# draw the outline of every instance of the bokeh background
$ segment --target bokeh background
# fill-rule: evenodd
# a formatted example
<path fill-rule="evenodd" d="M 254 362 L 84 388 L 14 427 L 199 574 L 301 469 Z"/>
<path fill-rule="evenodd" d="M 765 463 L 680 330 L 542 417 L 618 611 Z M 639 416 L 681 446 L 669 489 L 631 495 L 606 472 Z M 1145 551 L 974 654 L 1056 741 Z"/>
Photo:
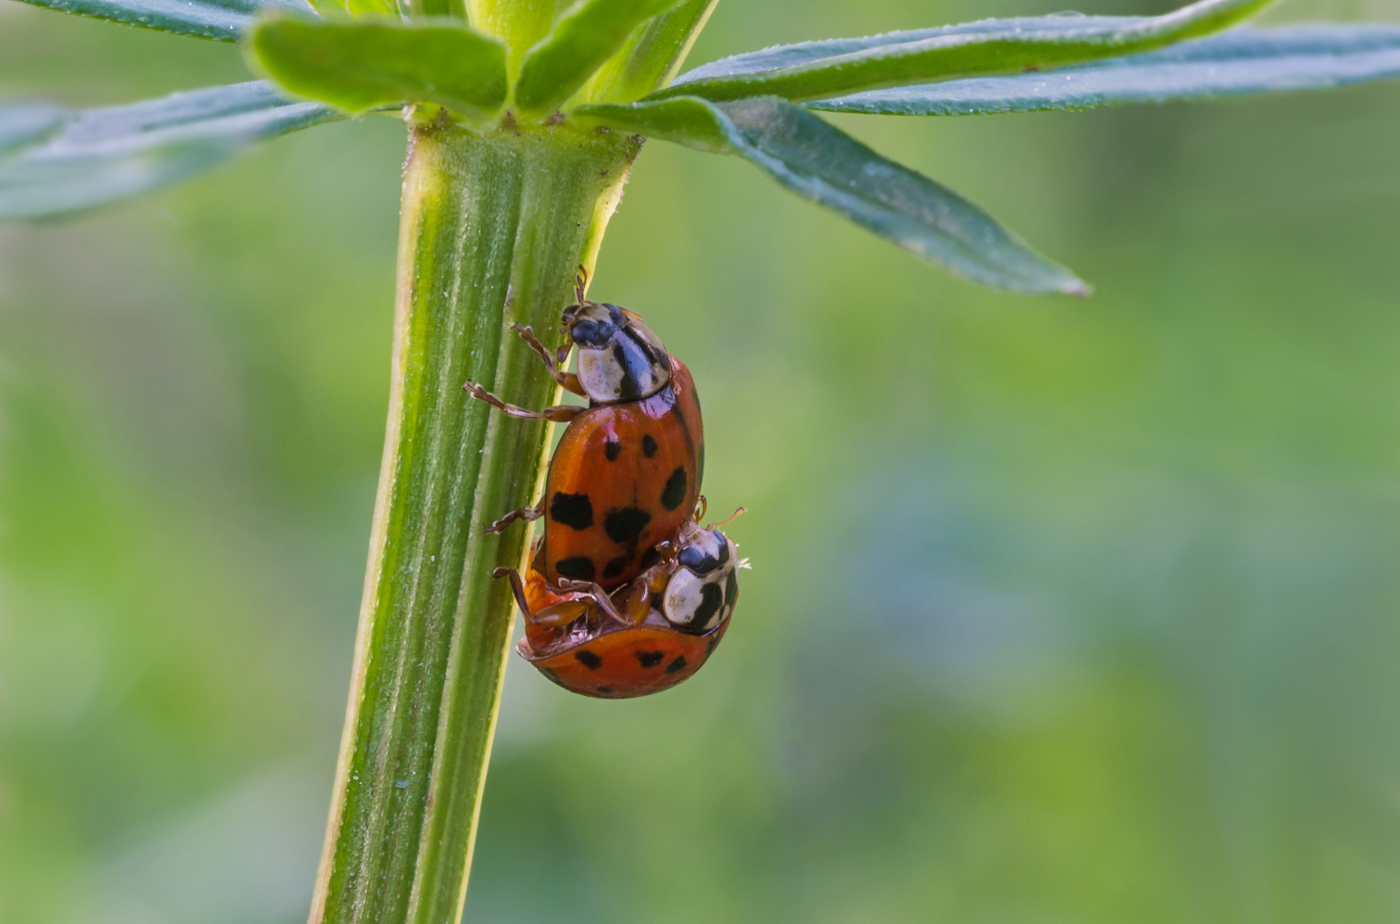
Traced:
<path fill-rule="evenodd" d="M 936 121 L 841 117 L 842 127 L 970 196 L 1098 286 L 1093 299 L 1027 299 L 981 292 L 784 193 L 748 165 L 652 142 L 639 162 L 605 246 L 593 294 L 639 309 L 693 370 L 706 401 L 711 505 L 750 508 L 731 530 L 753 562 L 728 641 L 695 681 L 649 700 L 604 703 L 570 696 L 512 660 L 465 913 L 492 924 L 1014 922 L 1395 922 L 1400 902 L 1400 82 L 1283 99 Z M 0 920 L 7 924 L 281 924 L 305 919 L 340 731 L 386 405 L 402 125 L 376 117 L 293 135 L 209 176 L 73 222 L 0 228 Z M 98 106 L 246 77 L 237 49 L 70 18 L 0 0 L 0 94 Z M 691 62 L 780 42 L 1062 9 L 1063 0 L 724 0 Z M 1314 2 L 1285 5 L 1271 19 L 1400 19 L 1400 3 Z M 1160 13 L 1162 0 L 1106 0 L 1086 12 Z"/>

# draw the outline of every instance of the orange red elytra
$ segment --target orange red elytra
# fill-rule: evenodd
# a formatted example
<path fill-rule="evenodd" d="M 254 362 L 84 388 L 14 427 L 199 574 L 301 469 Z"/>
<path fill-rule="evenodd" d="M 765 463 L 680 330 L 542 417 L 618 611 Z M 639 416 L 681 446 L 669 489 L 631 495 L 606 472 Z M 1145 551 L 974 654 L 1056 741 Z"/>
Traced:
<path fill-rule="evenodd" d="M 585 302 L 579 283 L 579 302 L 564 311 L 564 327 L 578 351 L 578 374 L 562 372 L 569 344 L 552 356 L 527 327 L 515 329 L 540 354 L 551 374 L 563 387 L 590 400 L 589 407 L 559 406 L 536 412 L 510 405 L 469 381 L 465 386 L 473 395 L 514 416 L 569 423 L 549 464 L 545 493 L 538 505 L 511 512 L 487 529 L 498 533 L 515 520 L 545 519 L 541 548 L 541 573 L 549 582 L 563 579 L 594 582 L 609 590 L 627 583 L 655 562 L 655 545 L 675 535 L 690 516 L 699 496 L 704 454 L 703 427 L 698 397 L 689 371 L 634 313 L 613 305 Z"/>
<path fill-rule="evenodd" d="M 541 574 L 539 546 L 525 580 L 513 569 L 498 569 L 495 576 L 509 576 L 519 605 L 526 618 L 526 632 L 516 650 L 551 681 L 575 693 L 598 698 L 633 698 L 670 688 L 697 673 L 724 636 L 738 596 L 738 569 L 743 566 L 733 541 L 713 526 L 702 529 L 690 518 L 673 539 L 659 544 L 657 562 L 632 582 L 610 594 L 594 582 L 570 581 L 550 582 Z"/>
<path fill-rule="evenodd" d="M 513 568 L 497 568 L 494 577 L 508 577 L 526 622 L 526 634 L 517 647 L 520 654 L 550 679 L 573 692 L 600 698 L 629 698 L 668 689 L 696 673 L 724 636 L 737 598 L 739 561 L 734 543 L 716 528 L 698 526 L 704 443 L 699 401 L 689 372 L 635 313 L 614 305 L 589 302 L 582 296 L 586 278 L 580 269 L 575 302 L 562 313 L 568 342 L 552 355 L 527 327 L 514 326 L 562 387 L 589 400 L 588 407 L 558 406 L 535 412 L 509 404 L 470 381 L 464 386 L 472 395 L 513 416 L 568 423 L 548 466 L 545 495 L 538 504 L 508 513 L 486 530 L 499 533 L 516 520 L 545 519 L 525 579 Z M 564 372 L 569 352 L 577 347 L 577 373 Z"/>

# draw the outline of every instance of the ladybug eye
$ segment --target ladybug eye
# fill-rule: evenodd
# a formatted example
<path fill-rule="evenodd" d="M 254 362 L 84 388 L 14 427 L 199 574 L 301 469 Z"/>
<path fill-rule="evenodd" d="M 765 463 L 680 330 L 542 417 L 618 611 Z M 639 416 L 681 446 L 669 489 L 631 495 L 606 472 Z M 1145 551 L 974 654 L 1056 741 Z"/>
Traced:
<path fill-rule="evenodd" d="M 597 348 L 602 348 L 617 330 L 611 323 L 586 318 L 576 322 L 570 329 L 570 335 L 575 342 L 584 347 Z"/>
<path fill-rule="evenodd" d="M 703 551 L 696 546 L 687 546 L 680 554 L 678 558 L 680 564 L 684 567 L 699 574 L 705 561 L 705 555 Z"/>

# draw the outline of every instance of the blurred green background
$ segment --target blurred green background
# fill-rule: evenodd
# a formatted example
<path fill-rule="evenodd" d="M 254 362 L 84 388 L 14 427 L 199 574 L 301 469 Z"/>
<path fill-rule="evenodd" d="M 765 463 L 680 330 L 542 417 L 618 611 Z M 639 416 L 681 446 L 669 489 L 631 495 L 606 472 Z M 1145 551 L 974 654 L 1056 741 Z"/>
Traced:
<path fill-rule="evenodd" d="M 840 118 L 842 127 L 970 196 L 1098 286 L 1092 300 L 1031 300 L 977 291 L 783 192 L 746 164 L 652 142 L 639 162 L 600 259 L 593 295 L 637 308 L 695 372 L 707 412 L 711 508 L 749 507 L 731 531 L 754 562 L 728 642 L 695 681 L 652 699 L 613 703 L 572 697 L 512 659 L 466 911 L 471 922 L 1055 922 L 1394 922 L 1400 915 L 1400 160 L 1400 83 L 1222 104 L 946 120 Z M 378 118 L 324 127 L 271 144 L 228 169 L 75 222 L 0 227 L 0 920 L 7 924 L 271 924 L 305 919 L 341 725 L 386 405 L 402 125 Z M 246 77 L 237 49 L 70 18 L 0 0 L 0 93 L 97 106 Z M 1064 0 L 724 1 L 691 62 L 786 41 L 1061 10 Z M 1400 4 L 1317 1 L 1282 7 L 1273 19 L 1400 19 Z M 1107 0 L 1086 12 L 1159 13 L 1168 2 Z"/>

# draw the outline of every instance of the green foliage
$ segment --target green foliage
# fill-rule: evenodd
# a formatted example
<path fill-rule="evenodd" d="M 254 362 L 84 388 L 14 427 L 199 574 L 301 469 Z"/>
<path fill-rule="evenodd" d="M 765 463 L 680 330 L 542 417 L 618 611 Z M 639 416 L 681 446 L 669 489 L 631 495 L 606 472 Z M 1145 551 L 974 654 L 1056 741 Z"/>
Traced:
<path fill-rule="evenodd" d="M 1307 25 L 1260 29 L 1244 26 L 1223 34 L 1148 53 L 1060 69 L 1056 71 L 949 81 L 872 91 L 807 103 L 808 108 L 829 111 L 905 115 L 959 115 L 1088 108 L 1109 105 L 1203 99 L 1331 87 L 1400 75 L 1400 27 Z"/>
<path fill-rule="evenodd" d="M 587 96 L 588 100 L 632 101 L 665 85 L 673 79 L 719 0 L 683 0 L 680 4 L 636 29 L 623 48 L 604 64 L 593 77 Z"/>
<path fill-rule="evenodd" d="M 347 111 L 359 112 L 409 101 L 436 103 L 468 116 L 483 118 L 498 110 L 507 95 L 506 49 L 499 41 L 480 35 L 462 23 L 445 19 L 410 23 L 372 18 L 342 21 L 322 21 L 278 16 L 261 18 L 250 34 L 249 45 L 257 63 L 292 93 L 327 102 Z"/>
<path fill-rule="evenodd" d="M 577 127 L 602 124 L 715 152 L 739 154 L 790 190 L 822 204 L 927 260 L 977 282 L 1013 291 L 1084 293 L 1088 288 L 1073 275 L 1040 257 L 982 211 L 935 182 L 886 160 L 838 130 L 768 100 L 726 111 L 692 102 L 619 109 L 618 104 L 697 98 L 719 103 L 775 97 L 804 102 L 816 110 L 922 115 L 1020 111 L 1279 91 L 1380 78 L 1400 72 L 1396 30 L 1371 27 L 1246 30 L 1157 50 L 1228 27 L 1265 6 L 1269 0 L 1204 0 L 1158 17 L 1094 17 L 1068 15 L 1000 20 L 782 46 L 723 59 L 672 80 L 715 0 L 580 0 L 551 20 L 551 3 L 475 0 L 469 12 L 486 36 L 463 23 L 467 8 L 448 1 L 414 5 L 412 21 L 382 16 L 397 9 L 390 0 L 347 0 L 327 8 L 357 18 L 321 20 L 264 12 L 248 34 L 252 60 L 290 92 L 354 112 L 419 103 L 439 105 L 459 120 L 489 129 L 504 105 L 512 125 L 553 117 L 559 106 Z M 230 17 L 226 31 L 244 22 L 252 7 L 208 7 Z M 212 155 L 164 173 L 174 178 L 221 159 Z M 155 27 L 134 8 L 132 21 Z"/>
<path fill-rule="evenodd" d="M 739 154 L 792 192 L 827 207 L 923 259 L 983 285 L 1017 292 L 1087 294 L 1089 288 L 1071 273 L 1041 257 L 982 210 L 949 189 L 880 155 L 802 108 L 772 96 L 717 105 L 698 98 L 674 97 L 657 102 L 579 107 L 581 117 L 631 133 L 648 134 L 708 152 Z"/>
<path fill-rule="evenodd" d="M 413 16 L 427 13 L 430 6 L 442 7 L 445 13 L 451 7 L 451 14 L 469 21 L 476 29 L 501 39 L 511 50 L 514 71 L 518 71 L 519 57 L 527 49 L 548 34 L 560 7 L 560 0 L 464 0 L 417 0 L 424 6 L 423 10 L 413 10 Z"/>
<path fill-rule="evenodd" d="M 284 10 L 308 13 L 312 10 L 301 0 L 22 0 L 45 8 L 164 32 L 228 42 L 237 41 L 259 10 Z"/>
<path fill-rule="evenodd" d="M 42 142 L 72 116 L 70 112 L 59 107 L 37 103 L 12 103 L 0 106 L 0 158 Z"/>
<path fill-rule="evenodd" d="M 524 115 L 548 114 L 562 104 L 622 46 L 632 32 L 646 20 L 675 5 L 678 0 L 578 0 L 560 18 L 549 36 L 531 49 L 525 57 L 515 89 L 515 101 Z"/>
<path fill-rule="evenodd" d="M 1139 52 L 1217 31 L 1246 19 L 1273 0 L 1202 0 L 1195 4 L 1159 17 L 1132 19 L 1055 16 L 1037 20 L 1021 19 L 997 20 L 912 32 L 898 32 L 862 39 L 829 41 L 782 47 L 719 62 L 687 75 L 655 96 L 693 95 L 719 101 L 771 94 L 793 100 L 811 100 L 881 88 L 978 75 L 1045 69 Z"/>
<path fill-rule="evenodd" d="M 18 104 L 0 107 L 0 218 L 29 218 L 82 210 L 124 198 L 185 178 L 229 159 L 255 142 L 344 117 L 338 111 L 322 105 L 290 100 L 267 82 L 258 81 L 172 95 L 161 100 L 75 113 L 53 107 Z"/>
<path fill-rule="evenodd" d="M 1012 291 L 1084 293 L 1088 288 L 1072 274 L 1039 256 L 981 210 L 935 182 L 880 157 L 840 131 L 764 97 L 806 102 L 814 110 L 923 115 L 1021 111 L 1280 91 L 1381 78 L 1400 73 L 1400 35 L 1385 27 L 1246 29 L 1215 38 L 1187 42 L 1233 25 L 1266 5 L 1269 0 L 1205 0 L 1157 17 L 1094 17 L 1071 15 L 995 20 L 857 38 L 798 43 L 722 59 L 679 77 L 673 76 L 716 0 L 580 0 L 558 15 L 545 0 L 475 0 L 469 14 L 485 35 L 466 26 L 467 7 L 452 0 L 417 0 L 410 21 L 381 14 L 398 11 L 392 0 L 346 0 L 326 8 L 356 18 L 319 20 L 264 11 L 249 32 L 250 58 L 286 90 L 352 112 L 430 102 L 460 121 L 490 130 L 504 105 L 511 126 L 552 121 L 561 106 L 568 126 L 606 125 L 719 153 L 738 153 L 790 190 L 822 204 L 925 259 L 977 282 Z M 695 101 L 764 100 L 727 112 Z M 685 97 L 690 102 L 618 108 L 639 98 L 649 105 Z"/>
<path fill-rule="evenodd" d="M 0 111 L 0 216 L 37 217 L 115 200 L 207 168 L 253 141 L 351 112 L 427 102 L 444 108 L 432 124 L 415 123 L 405 188 L 393 397 L 344 745 L 314 917 L 319 922 L 452 920 L 464 893 L 512 621 L 509 597 L 490 569 L 519 561 L 525 536 L 486 537 L 484 520 L 526 500 L 547 444 L 543 428 L 508 420 L 466 400 L 456 386 L 468 375 L 525 404 L 542 404 L 555 386 L 506 327 L 510 319 L 545 327 L 567 296 L 574 266 L 592 262 L 636 150 L 631 132 L 744 158 L 781 185 L 920 256 L 984 285 L 1013 291 L 1084 293 L 1084 283 L 1036 254 L 969 201 L 847 136 L 808 109 L 929 114 L 1008 111 L 1278 90 L 1391 76 L 1393 31 L 1243 34 L 1160 50 L 1226 28 L 1263 7 L 1267 0 L 1207 0 L 1158 18 L 1052 17 L 996 21 L 788 46 L 722 60 L 670 83 L 713 4 L 704 0 L 584 0 L 560 15 L 551 0 L 321 0 L 322 20 L 256 4 L 61 3 L 57 8 L 155 29 L 227 40 L 245 34 L 252 58 L 289 92 L 330 104 L 292 102 L 262 83 L 193 93 L 202 107 L 168 101 L 76 114 L 30 103 Z M 812 506 L 809 492 L 766 549 L 817 549 L 768 604 L 835 609 L 841 629 L 823 652 L 814 618 L 767 639 L 766 678 L 782 672 L 776 650 L 823 672 L 794 702 L 839 732 L 842 709 L 876 685 L 831 676 L 869 663 L 882 680 L 895 656 L 930 662 L 944 650 L 905 651 L 929 616 L 921 604 L 950 582 L 935 570 L 909 594 L 888 594 L 879 574 L 927 568 L 925 527 L 948 507 L 919 493 L 929 486 L 959 489 L 915 446 L 912 466 L 873 460 L 891 490 L 862 506 L 878 511 L 853 550 L 825 526 L 799 537 L 790 525 Z M 870 446 L 907 425 L 905 415 L 927 403 L 917 380 L 928 289 L 885 302 L 863 286 L 830 301 L 841 309 L 820 322 L 809 311 L 785 327 L 801 337 L 840 340 L 824 368 L 839 368 L 842 388 L 814 403 L 810 368 L 769 362 L 748 389 L 784 427 L 818 407 L 822 465 L 857 447 L 868 471 Z M 554 810 L 620 815 L 608 797 L 626 788 L 629 805 L 659 804 L 630 835 L 678 818 L 674 767 L 653 774 L 654 737 L 636 764 L 610 774 L 566 774 L 526 793 Z M 746 312 L 720 326 L 703 304 L 688 314 L 723 332 L 730 356 L 753 347 L 736 337 L 763 286 L 737 283 L 721 302 Z M 793 259 L 803 267 L 880 261 L 847 239 L 832 247 L 804 236 Z M 787 239 L 760 215 L 753 227 L 726 220 L 722 233 L 743 237 L 770 267 Z M 1065 361 L 1039 338 L 1025 335 L 1009 366 Z M 627 865 L 630 880 L 644 881 L 651 861 L 669 890 L 676 885 L 674 854 Z M 681 855 L 690 887 L 715 854 L 689 842 Z M 812 909 L 840 919 L 887 909 L 812 903 Z M 842 562 L 852 586 L 833 568 L 813 587 L 810 562 Z M 724 806 L 762 798 L 755 787 L 735 786 Z M 1077 820 L 1093 816 L 1093 804 L 1047 807 Z M 852 354 L 870 337 L 886 339 L 871 362 Z M 1027 182 L 1004 194 L 1015 200 L 1059 183 Z M 928 797 L 934 768 L 924 764 L 913 795 Z M 1077 694 L 1118 708 L 1126 700 L 1087 688 Z M 1075 870 L 1050 862 L 1046 881 L 1071 881 Z M 1022 150 L 1011 173 L 1050 162 Z M 890 625 L 883 643 L 859 648 L 883 618 Z M 972 837 L 958 856 L 985 857 L 989 845 Z M 849 878 L 815 885 L 846 901 Z M 1025 917 L 1024 908 L 996 907 L 981 917 Z M 898 723 L 909 719 L 908 698 L 893 694 Z M 916 721 L 900 743 L 931 741 Z M 1039 766 L 1035 747 L 1005 767 Z M 1145 367 L 1113 351 L 1114 361 L 1137 375 Z M 280 313 L 292 299 L 280 286 L 270 293 Z M 1058 861 L 1066 838 L 1048 834 Z M 897 790 L 864 786 L 865 799 Z M 625 788 L 587 782 L 626 778 Z M 833 446 L 832 420 L 847 428 Z M 840 481 L 823 496 L 847 497 Z M 696 793 L 713 782 L 692 774 Z M 995 869 L 1019 868 L 1015 853 Z M 1118 568 L 1130 584 L 1141 569 Z M 1171 505 L 1142 520 L 1177 514 Z"/>

